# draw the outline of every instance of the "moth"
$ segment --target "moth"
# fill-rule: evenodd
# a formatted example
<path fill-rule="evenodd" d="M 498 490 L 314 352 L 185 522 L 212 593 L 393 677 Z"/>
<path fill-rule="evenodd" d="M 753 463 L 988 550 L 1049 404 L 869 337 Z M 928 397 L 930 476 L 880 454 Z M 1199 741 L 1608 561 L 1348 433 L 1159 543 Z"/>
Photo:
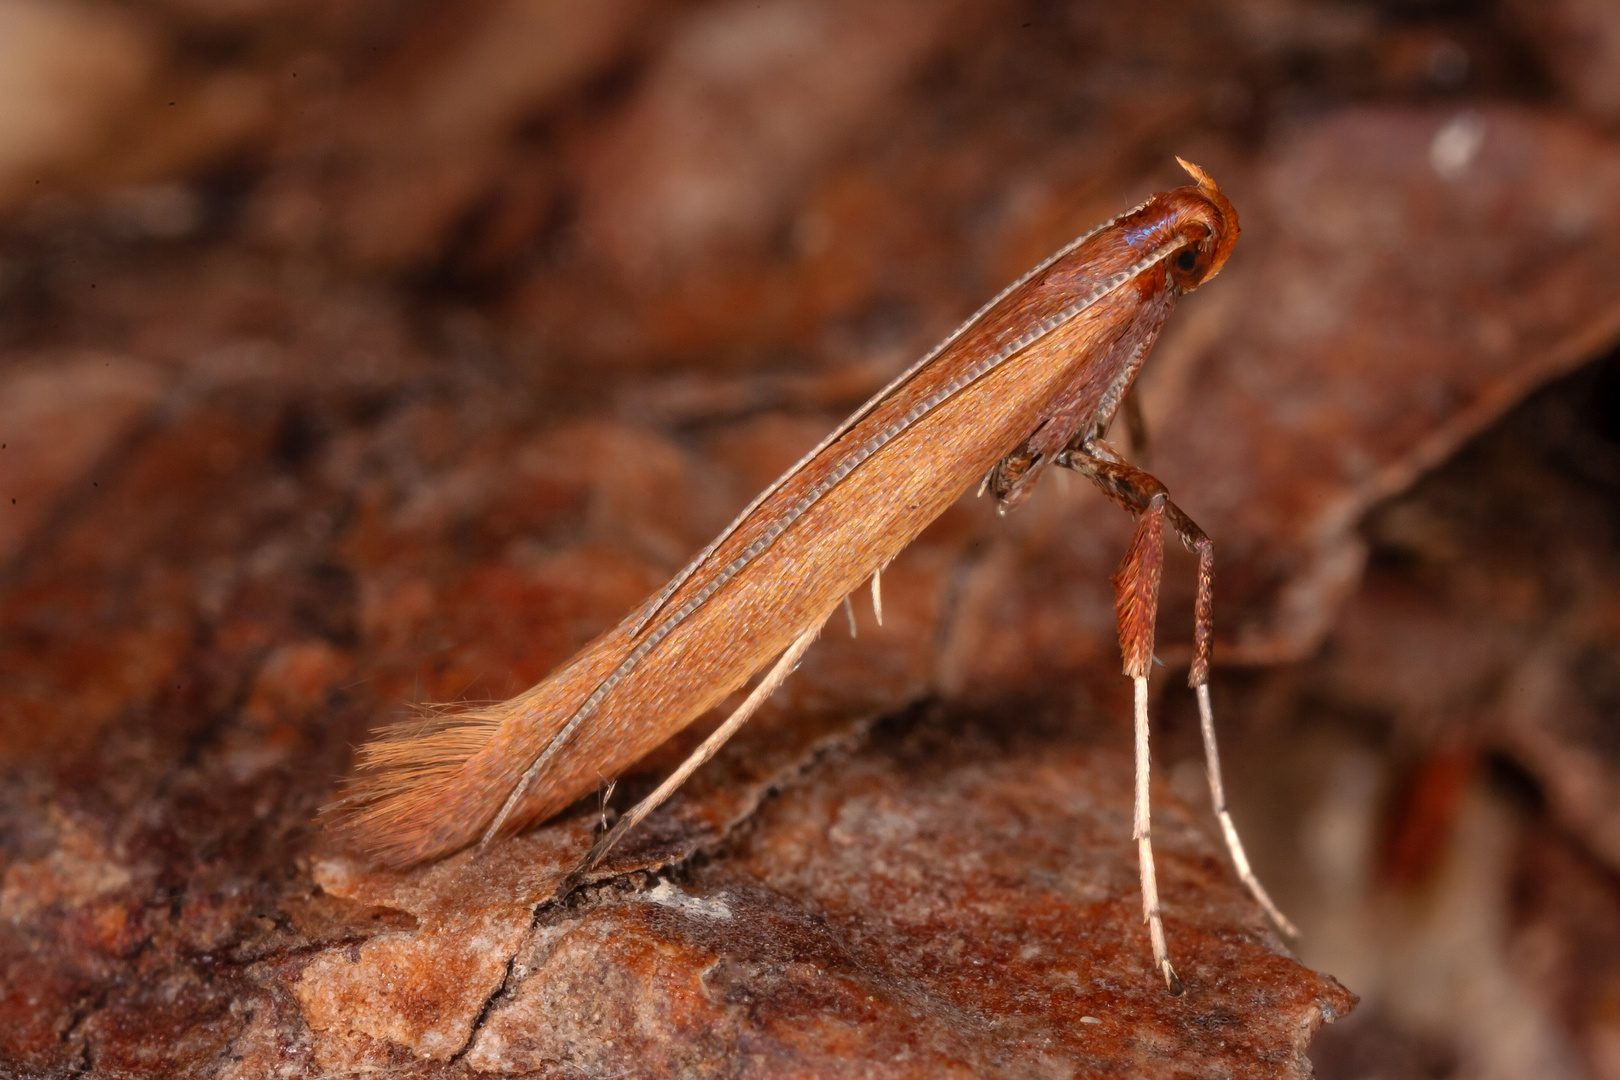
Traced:
<path fill-rule="evenodd" d="M 1168 956 L 1156 887 L 1150 832 L 1147 676 L 1152 657 L 1165 528 L 1199 557 L 1194 650 L 1189 679 L 1199 706 L 1213 801 L 1236 871 L 1279 928 L 1294 932 L 1253 874 L 1224 802 L 1208 687 L 1211 644 L 1212 543 L 1152 475 L 1131 465 L 1103 439 L 1177 299 L 1217 275 L 1239 235 L 1238 214 L 1213 180 L 1198 167 L 1178 159 L 1196 183 L 1162 193 L 1082 235 L 1013 283 L 855 412 L 754 500 L 663 589 L 528 691 L 505 702 L 449 713 L 384 734 L 361 749 L 358 775 L 334 814 L 339 829 L 380 861 L 404 867 L 510 834 L 556 813 L 618 774 L 767 668 L 747 698 L 668 780 L 605 833 L 586 860 L 591 866 L 716 751 L 784 681 L 835 610 L 869 580 L 880 613 L 880 572 L 918 533 L 975 483 L 1006 511 L 1029 497 L 1042 473 L 1056 465 L 1083 474 L 1136 517 L 1134 535 L 1114 582 L 1124 673 L 1134 681 L 1135 817 L 1144 910 L 1156 966 L 1173 994 L 1182 991 Z"/>

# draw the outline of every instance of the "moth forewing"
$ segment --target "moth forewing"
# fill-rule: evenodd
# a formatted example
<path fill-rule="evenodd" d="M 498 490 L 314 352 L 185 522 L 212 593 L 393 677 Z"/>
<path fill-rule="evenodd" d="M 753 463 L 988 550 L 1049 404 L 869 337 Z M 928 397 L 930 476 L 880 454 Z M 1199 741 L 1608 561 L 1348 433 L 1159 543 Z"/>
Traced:
<path fill-rule="evenodd" d="M 660 634 L 657 646 L 626 671 L 573 734 L 566 749 L 520 798 L 507 822 L 524 823 L 555 813 L 594 786 L 597 772 L 613 776 L 730 694 L 902 549 L 1002 455 L 1005 447 L 1037 424 L 1054 399 L 1074 382 L 1074 369 L 1131 314 L 1129 302 L 1109 296 L 980 373 L 972 365 L 941 363 L 911 380 L 907 394 L 882 401 L 864 419 L 772 494 L 664 603 L 663 611 L 610 655 L 629 655 L 646 636 Z M 941 399 L 916 416 L 911 412 L 935 397 Z"/>

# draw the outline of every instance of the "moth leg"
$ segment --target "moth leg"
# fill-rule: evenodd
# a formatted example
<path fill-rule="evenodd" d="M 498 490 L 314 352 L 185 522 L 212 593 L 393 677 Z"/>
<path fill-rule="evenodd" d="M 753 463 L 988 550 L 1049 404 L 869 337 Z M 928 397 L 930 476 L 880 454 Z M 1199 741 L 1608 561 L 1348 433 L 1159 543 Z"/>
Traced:
<path fill-rule="evenodd" d="M 1168 498 L 1160 491 L 1137 516 L 1136 528 L 1126 556 L 1114 578 L 1116 593 L 1116 612 L 1126 675 L 1134 681 L 1135 796 L 1133 837 L 1138 843 L 1144 921 L 1148 924 L 1154 961 L 1172 995 L 1182 994 L 1182 985 L 1170 963 L 1159 901 L 1151 841 L 1148 688 L 1147 678 L 1153 655 L 1153 639 L 1162 562 L 1163 527 Z"/>
<path fill-rule="evenodd" d="M 995 497 L 997 513 L 1003 515 L 1023 502 L 1033 493 L 1036 482 L 1053 460 L 1026 445 L 1004 457 L 1004 458 L 989 470 L 981 481 L 978 491 L 980 495 L 988 491 Z"/>
<path fill-rule="evenodd" d="M 1208 685 L 1204 683 L 1195 687 L 1206 756 L 1207 773 L 1213 805 L 1236 871 L 1255 899 L 1282 933 L 1291 938 L 1299 937 L 1299 930 L 1276 906 L 1250 866 L 1237 830 L 1226 807 Z"/>
<path fill-rule="evenodd" d="M 586 871 L 596 866 L 623 837 L 650 813 L 670 797 L 693 772 L 711 758 L 787 679 L 821 631 L 826 620 L 825 615 L 790 646 L 740 706 L 653 792 L 627 812 L 590 850 L 569 879 L 575 880 Z"/>
<path fill-rule="evenodd" d="M 1154 476 L 1116 459 L 1107 448 L 1094 442 L 1071 448 L 1058 461 L 1088 476 L 1116 501 L 1140 515 L 1157 497 L 1165 497 L 1165 515 L 1183 545 L 1199 558 L 1195 613 L 1194 654 L 1188 680 L 1197 697 L 1212 805 L 1236 872 L 1258 904 L 1285 935 L 1297 938 L 1299 930 L 1281 913 L 1253 871 L 1226 803 L 1208 684 L 1212 638 L 1213 543 L 1204 531 L 1169 498 L 1164 485 Z"/>

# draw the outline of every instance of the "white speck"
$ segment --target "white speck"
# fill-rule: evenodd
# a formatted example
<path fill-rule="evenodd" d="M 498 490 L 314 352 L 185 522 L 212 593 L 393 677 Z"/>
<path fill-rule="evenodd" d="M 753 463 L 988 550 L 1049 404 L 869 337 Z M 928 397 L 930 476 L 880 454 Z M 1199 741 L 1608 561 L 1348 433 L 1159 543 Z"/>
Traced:
<path fill-rule="evenodd" d="M 653 889 L 637 895 L 635 899 L 678 910 L 690 915 L 717 920 L 730 920 L 734 915 L 723 898 L 705 898 L 692 896 L 683 892 L 679 887 L 667 880 L 660 880 Z"/>
<path fill-rule="evenodd" d="M 1487 132 L 1487 124 L 1481 116 L 1472 112 L 1461 112 L 1448 121 L 1433 137 L 1429 150 L 1430 164 L 1440 177 L 1449 181 L 1459 180 L 1482 148 Z"/>
<path fill-rule="evenodd" d="M 1087 1015 L 1080 1018 L 1080 1022 L 1084 1024 L 1100 1024 L 1103 1022 L 1099 1018 Z"/>

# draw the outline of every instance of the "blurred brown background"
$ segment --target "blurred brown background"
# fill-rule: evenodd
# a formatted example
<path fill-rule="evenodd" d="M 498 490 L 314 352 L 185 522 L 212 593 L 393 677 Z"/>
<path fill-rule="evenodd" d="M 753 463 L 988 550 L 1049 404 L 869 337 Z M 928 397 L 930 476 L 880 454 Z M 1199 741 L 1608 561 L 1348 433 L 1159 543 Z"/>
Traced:
<path fill-rule="evenodd" d="M 1181 178 L 1176 153 L 1209 169 L 1243 213 L 1244 236 L 1221 278 L 1183 303 L 1142 378 L 1150 466 L 1217 541 L 1218 704 L 1232 803 L 1261 875 L 1304 931 L 1297 957 L 1362 996 L 1356 1012 L 1318 1034 L 1308 1056 L 1325 1078 L 1620 1077 L 1620 314 L 1620 8 L 1607 0 L 1159 0 L 1053 3 L 970 0 L 466 0 L 142 0 L 126 4 L 0 0 L 0 1071 L 10 1075 L 615 1075 L 879 1072 L 885 1075 L 1304 1075 L 1308 1028 L 1348 1002 L 1281 955 L 1214 854 L 1185 664 L 1192 564 L 1173 561 L 1165 589 L 1156 719 L 1172 948 L 1211 959 L 1178 1014 L 1149 993 L 1135 918 L 1122 700 L 1107 579 L 1129 533 L 1122 513 L 1061 476 L 1005 520 L 967 498 L 886 575 L 887 627 L 834 628 L 776 708 L 696 782 L 580 914 L 561 913 L 530 878 L 367 878 L 310 825 L 366 731 L 417 701 L 505 696 L 537 678 L 660 583 L 777 472 L 998 288 L 1072 236 Z M 1031 1003 L 1095 928 L 1124 942 L 1073 1006 Z M 632 956 L 578 947 L 570 970 L 606 973 L 542 1007 L 523 995 L 596 918 L 601 942 L 657 942 Z M 714 915 L 715 905 L 812 929 L 715 940 L 642 912 Z M 535 835 L 531 865 L 563 867 L 606 802 Z M 1113 900 L 1087 909 L 1074 888 L 1029 884 L 1085 849 Z M 682 1020 L 647 1018 L 679 995 L 653 978 L 689 969 L 707 980 Z M 414 952 L 428 936 L 470 941 L 479 911 L 479 959 Z M 866 853 L 846 881 L 805 837 Z M 1035 910 L 1067 927 L 1039 960 Z M 847 1001 L 792 980 L 838 970 Z M 991 886 L 1007 915 L 1005 941 L 985 929 Z M 1095 781 L 1097 805 L 1062 803 Z M 690 738 L 646 766 L 666 772 Z"/>

